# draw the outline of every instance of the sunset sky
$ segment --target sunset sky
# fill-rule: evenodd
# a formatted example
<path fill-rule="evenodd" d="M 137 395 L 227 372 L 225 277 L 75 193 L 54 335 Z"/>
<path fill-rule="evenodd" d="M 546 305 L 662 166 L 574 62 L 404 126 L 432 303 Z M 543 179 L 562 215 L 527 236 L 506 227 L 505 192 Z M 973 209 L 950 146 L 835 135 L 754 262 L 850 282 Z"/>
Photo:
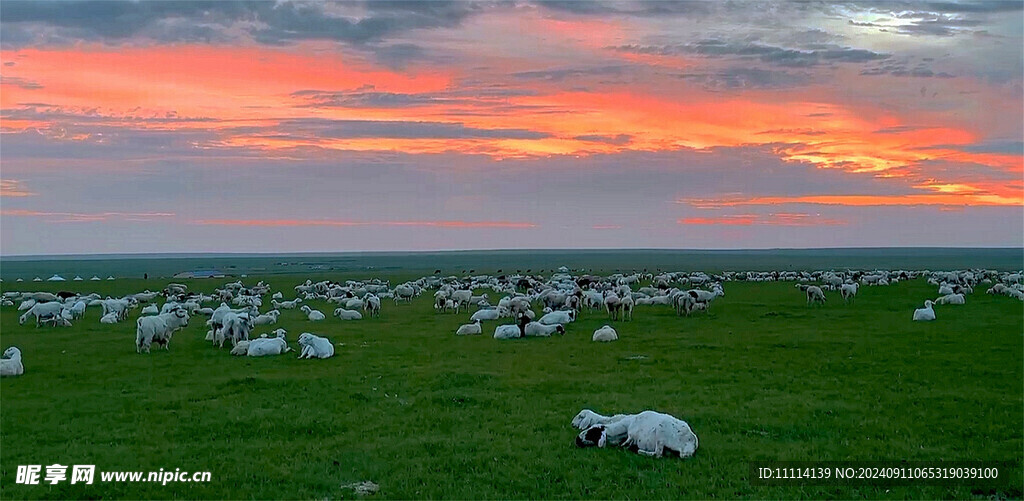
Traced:
<path fill-rule="evenodd" d="M 2 0 L 0 15 L 0 253 L 265 252 L 519 248 L 726 248 L 936 246 L 1021 246 L 1024 241 L 1024 39 L 1024 1 L 749 2 L 573 1 L 315 3 L 311 2 L 62 2 Z"/>

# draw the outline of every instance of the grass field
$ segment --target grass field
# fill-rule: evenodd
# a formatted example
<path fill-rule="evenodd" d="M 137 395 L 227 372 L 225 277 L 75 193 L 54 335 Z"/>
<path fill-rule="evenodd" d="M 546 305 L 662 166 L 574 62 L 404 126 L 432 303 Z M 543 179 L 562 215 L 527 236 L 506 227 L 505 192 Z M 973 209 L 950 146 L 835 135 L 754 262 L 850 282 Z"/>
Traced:
<path fill-rule="evenodd" d="M 855 304 L 847 306 L 832 292 L 825 307 L 808 307 L 792 283 L 729 283 L 708 314 L 679 319 L 668 307 L 637 307 L 634 322 L 615 322 L 621 341 L 608 344 L 590 342 L 592 330 L 608 322 L 602 313 L 585 314 L 561 337 L 505 341 L 491 339 L 495 323 L 485 324 L 484 336 L 458 338 L 452 333 L 469 315 L 435 315 L 428 294 L 407 306 L 385 301 L 381 319 L 310 323 L 296 310 L 284 311 L 277 327 L 287 327 L 292 348 L 303 330 L 325 335 L 338 345 L 335 358 L 297 361 L 294 354 L 260 359 L 236 358 L 204 341 L 206 317 L 198 316 L 173 338 L 169 352 L 134 353 L 134 320 L 111 326 L 99 324 L 95 308 L 71 329 L 20 327 L 13 307 L 0 311 L 0 344 L 22 349 L 27 374 L 0 382 L 0 498 L 75 498 L 330 499 L 356 497 L 341 485 L 370 479 L 381 486 L 377 498 L 922 498 L 1021 497 L 1024 437 L 1024 308 L 1017 300 L 975 293 L 965 306 L 938 306 L 936 323 L 911 323 L 911 311 L 936 292 L 922 280 L 891 286 L 863 288 Z M 1001 474 L 1009 483 L 995 492 L 962 487 L 764 487 L 749 483 L 748 460 L 1002 460 L 1016 465 Z M 701 440 L 693 459 L 650 459 L 618 449 L 576 449 L 570 419 L 582 408 L 611 413 L 657 409 L 687 420 Z M 211 470 L 210 483 L 26 486 L 13 483 L 18 464 L 96 464 L 98 470 Z M 121 280 L 110 282 L 4 283 L 4 290 L 78 288 L 85 292 L 121 294 L 165 286 L 167 280 Z M 286 295 L 307 276 L 273 275 L 265 279 Z M 226 280 L 190 282 L 193 289 L 208 291 Z M 330 306 L 312 304 L 329 315 Z"/>

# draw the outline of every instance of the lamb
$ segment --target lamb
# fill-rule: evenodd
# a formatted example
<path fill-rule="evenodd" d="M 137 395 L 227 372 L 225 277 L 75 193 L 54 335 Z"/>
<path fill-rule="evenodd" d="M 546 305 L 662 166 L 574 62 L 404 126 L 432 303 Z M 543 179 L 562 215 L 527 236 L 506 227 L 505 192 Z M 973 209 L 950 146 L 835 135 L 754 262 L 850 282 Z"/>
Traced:
<path fill-rule="evenodd" d="M 539 322 L 528 322 L 523 329 L 523 336 L 546 337 L 550 337 L 552 333 L 558 333 L 564 335 L 565 333 L 564 327 L 560 324 L 550 325 L 546 325 Z"/>
<path fill-rule="evenodd" d="M 570 310 L 568 311 L 553 311 L 544 315 L 539 319 L 539 323 L 546 325 L 565 324 L 573 322 L 575 319 L 576 315 L 575 311 Z"/>
<path fill-rule="evenodd" d="M 136 341 L 137 353 L 150 352 L 151 343 L 155 342 L 169 350 L 169 342 L 173 332 L 188 325 L 189 316 L 186 310 L 178 308 L 169 313 L 152 316 L 140 317 L 137 321 L 137 332 Z"/>
<path fill-rule="evenodd" d="M 100 320 L 100 324 L 114 324 L 118 323 L 119 319 L 119 315 L 115 312 L 110 312 L 110 313 L 103 315 Z"/>
<path fill-rule="evenodd" d="M 845 303 L 854 300 L 856 295 L 858 291 L 858 283 L 853 283 L 851 284 L 842 284 L 840 289 L 842 297 Z"/>
<path fill-rule="evenodd" d="M 155 304 L 150 304 L 142 309 L 141 312 L 142 315 L 155 315 L 161 313 Z"/>
<path fill-rule="evenodd" d="M 287 345 L 284 332 L 278 332 L 276 337 L 270 339 L 264 335 L 259 338 L 249 341 L 248 345 L 247 356 L 254 357 L 280 355 L 292 350 Z"/>
<path fill-rule="evenodd" d="M 456 335 L 477 335 L 482 334 L 481 320 L 477 319 L 473 323 L 461 325 L 456 331 Z"/>
<path fill-rule="evenodd" d="M 940 297 L 935 300 L 934 304 L 965 305 L 965 298 L 964 294 L 949 294 L 944 296 Z"/>
<path fill-rule="evenodd" d="M 5 350 L 1 359 L 0 357 L 0 377 L 6 377 L 19 376 L 24 373 L 24 368 L 20 349 L 12 346 Z"/>
<path fill-rule="evenodd" d="M 323 321 L 326 317 L 323 313 L 318 310 L 313 310 L 308 306 L 305 305 L 300 308 L 301 311 L 305 313 L 310 321 Z"/>
<path fill-rule="evenodd" d="M 338 317 L 342 320 L 359 320 L 363 318 L 359 311 L 346 309 L 342 308 L 338 308 L 333 311 L 334 316 Z"/>
<path fill-rule="evenodd" d="M 299 335 L 298 342 L 302 349 L 299 359 L 309 359 L 314 358 L 325 359 L 334 355 L 335 349 L 328 339 L 306 332 Z"/>
<path fill-rule="evenodd" d="M 593 335 L 592 340 L 596 342 L 608 342 L 618 340 L 617 332 L 613 328 L 608 325 L 604 325 L 604 326 L 596 330 Z"/>
<path fill-rule="evenodd" d="M 607 418 L 585 409 L 573 419 L 573 425 L 579 428 L 584 424 L 596 422 L 582 431 L 576 438 L 577 447 L 618 445 L 632 449 L 639 453 L 647 456 L 660 457 L 667 451 L 684 458 L 692 456 L 698 448 L 699 441 L 687 423 L 670 415 L 652 411 L 646 411 L 633 415 L 618 415 L 611 418 Z"/>
<path fill-rule="evenodd" d="M 932 308 L 933 302 L 930 300 L 926 300 L 924 308 L 920 308 L 915 310 L 913 316 L 913 321 L 932 321 L 936 319 L 935 311 Z"/>
<path fill-rule="evenodd" d="M 826 300 L 825 296 L 821 288 L 817 286 L 808 286 L 805 291 L 808 306 L 814 303 L 824 304 Z"/>

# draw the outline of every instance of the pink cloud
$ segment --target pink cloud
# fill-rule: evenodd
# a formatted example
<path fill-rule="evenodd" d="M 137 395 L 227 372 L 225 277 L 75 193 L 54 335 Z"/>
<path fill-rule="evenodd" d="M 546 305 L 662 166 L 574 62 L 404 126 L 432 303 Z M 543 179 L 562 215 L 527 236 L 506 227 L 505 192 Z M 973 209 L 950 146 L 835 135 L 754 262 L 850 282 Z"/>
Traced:
<path fill-rule="evenodd" d="M 393 221 L 365 221 L 343 220 L 313 219 L 260 219 L 250 220 L 228 219 L 205 219 L 192 221 L 193 224 L 204 225 L 239 226 L 278 227 L 321 226 L 347 227 L 366 226 L 403 226 L 426 227 L 459 228 L 493 228 L 522 229 L 537 228 L 537 224 L 526 222 L 488 221 Z"/>
<path fill-rule="evenodd" d="M 150 212 L 109 212 L 87 213 L 59 212 L 53 212 L 17 209 L 0 210 L 0 215 L 16 217 L 37 217 L 46 219 L 46 222 L 55 223 L 94 222 L 107 221 L 113 219 L 119 219 L 127 221 L 151 221 L 155 219 L 175 217 L 176 213 Z"/>
<path fill-rule="evenodd" d="M 843 225 L 848 223 L 843 220 L 826 218 L 816 215 L 801 213 L 775 213 L 771 214 L 746 214 L 711 217 L 696 217 L 679 219 L 677 224 L 688 225 L 713 225 L 736 226 L 767 225 L 772 226 L 820 226 Z"/>

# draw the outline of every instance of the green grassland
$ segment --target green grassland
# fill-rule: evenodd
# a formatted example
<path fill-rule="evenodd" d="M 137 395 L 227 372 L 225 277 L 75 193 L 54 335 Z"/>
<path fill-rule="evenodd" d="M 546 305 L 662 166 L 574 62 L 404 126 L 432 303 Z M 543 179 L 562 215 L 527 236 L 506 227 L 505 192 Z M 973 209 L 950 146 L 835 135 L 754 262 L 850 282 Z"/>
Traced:
<path fill-rule="evenodd" d="M 356 497 L 341 485 L 370 479 L 381 486 L 374 498 L 923 498 L 1020 497 L 1024 456 L 1024 309 L 1018 300 L 975 293 L 964 306 L 938 306 L 935 323 L 911 323 L 911 312 L 936 290 L 918 279 L 887 287 L 864 287 L 854 305 L 844 305 L 835 292 L 823 307 L 809 307 L 791 283 L 730 283 L 708 313 L 680 319 L 667 307 L 638 306 L 633 322 L 615 322 L 619 342 L 591 343 L 592 330 L 608 322 L 602 313 L 586 313 L 561 337 L 498 341 L 489 337 L 496 323 L 485 323 L 484 336 L 456 337 L 453 330 L 469 316 L 434 314 L 429 293 L 407 306 L 385 301 L 381 319 L 311 323 L 297 310 L 285 310 L 277 326 L 288 329 L 292 348 L 303 330 L 327 336 L 337 345 L 336 356 L 326 360 L 296 360 L 296 354 L 264 358 L 232 357 L 204 341 L 206 317 L 198 316 L 172 339 L 170 350 L 139 356 L 134 349 L 134 318 L 118 325 L 101 325 L 95 307 L 71 328 L 18 326 L 15 308 L 0 310 L 0 345 L 21 347 L 26 375 L 0 381 L 0 498 L 336 499 Z M 1013 462 L 1008 485 L 995 492 L 964 486 L 843 487 L 839 486 L 765 487 L 749 483 L 748 460 L 997 460 Z M 607 414 L 656 409 L 686 419 L 700 438 L 700 449 L 692 459 L 652 459 L 618 449 L 576 449 L 570 419 L 583 407 Z M 209 483 L 24 486 L 13 483 L 18 464 L 96 464 L 98 470 L 207 470 L 214 475 Z M 71 289 L 112 295 L 162 287 L 168 280 L 120 280 L 108 282 L 4 283 L 4 290 Z M 307 275 L 249 276 L 246 284 L 263 278 L 287 295 Z M 192 289 L 208 291 L 228 280 L 189 281 Z M 311 305 L 330 315 L 331 305 L 315 302 Z"/>

